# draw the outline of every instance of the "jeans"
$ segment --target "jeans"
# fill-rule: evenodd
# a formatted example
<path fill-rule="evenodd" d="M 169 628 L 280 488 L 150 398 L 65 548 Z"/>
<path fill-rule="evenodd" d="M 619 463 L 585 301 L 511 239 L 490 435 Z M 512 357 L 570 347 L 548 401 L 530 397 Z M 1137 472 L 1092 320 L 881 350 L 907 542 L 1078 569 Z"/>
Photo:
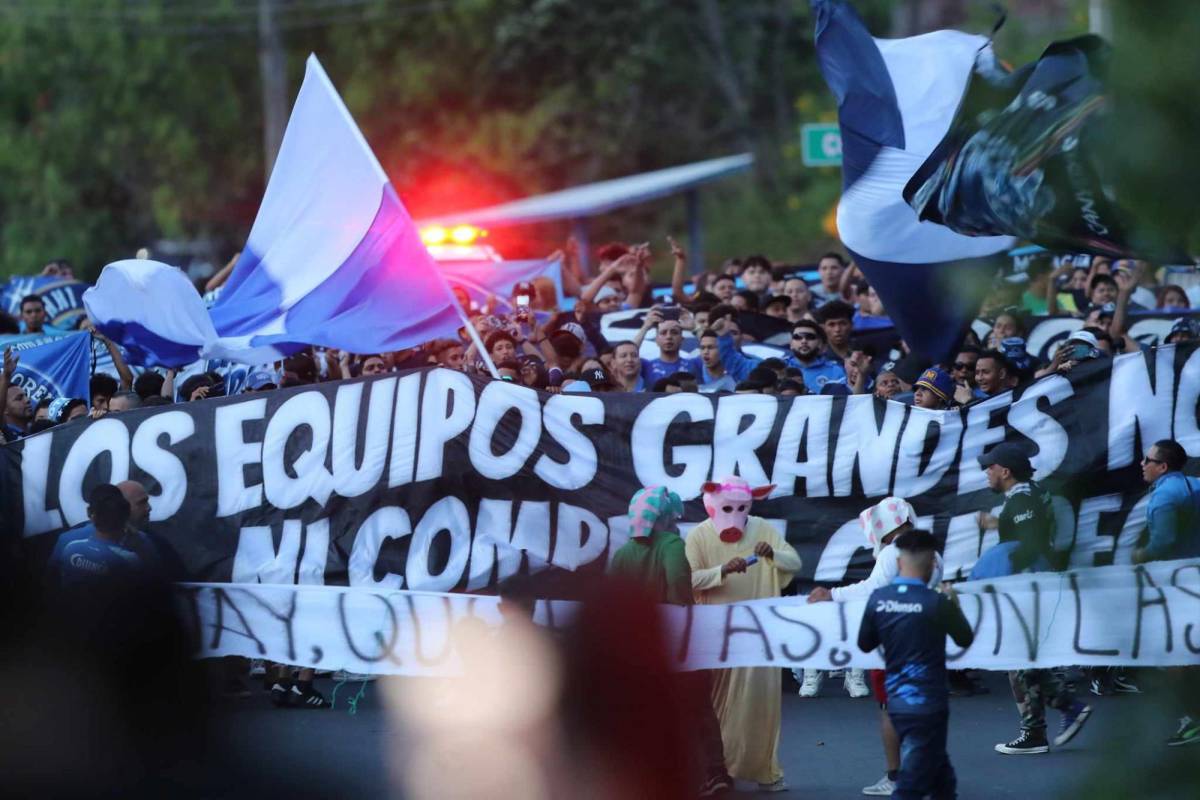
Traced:
<path fill-rule="evenodd" d="M 901 742 L 901 765 L 892 797 L 898 800 L 921 800 L 928 795 L 935 800 L 953 800 L 956 796 L 956 777 L 946 749 L 948 722 L 948 710 L 930 714 L 889 714 Z"/>

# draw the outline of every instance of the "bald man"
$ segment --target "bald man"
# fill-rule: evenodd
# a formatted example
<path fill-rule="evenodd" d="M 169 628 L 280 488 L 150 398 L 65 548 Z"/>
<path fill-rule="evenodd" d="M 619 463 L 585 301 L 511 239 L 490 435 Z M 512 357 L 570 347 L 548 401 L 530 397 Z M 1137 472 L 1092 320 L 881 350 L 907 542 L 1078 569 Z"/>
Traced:
<path fill-rule="evenodd" d="M 123 545 L 137 553 L 143 560 L 152 576 L 172 581 L 185 579 L 185 572 L 179 557 L 163 537 L 145 530 L 150 520 L 151 509 L 149 496 L 145 488 L 140 482 L 129 480 L 116 484 L 130 506 L 131 512 Z"/>

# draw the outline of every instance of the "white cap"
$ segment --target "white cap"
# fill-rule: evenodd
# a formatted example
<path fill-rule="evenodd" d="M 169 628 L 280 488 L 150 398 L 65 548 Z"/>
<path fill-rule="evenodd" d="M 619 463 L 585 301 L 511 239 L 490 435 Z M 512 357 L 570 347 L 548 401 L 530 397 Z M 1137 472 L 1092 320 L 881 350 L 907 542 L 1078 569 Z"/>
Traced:
<path fill-rule="evenodd" d="M 1090 347 L 1098 349 L 1099 345 L 1097 340 L 1091 332 L 1081 330 L 1075 332 L 1068 337 L 1067 341 L 1076 341 L 1088 344 Z"/>

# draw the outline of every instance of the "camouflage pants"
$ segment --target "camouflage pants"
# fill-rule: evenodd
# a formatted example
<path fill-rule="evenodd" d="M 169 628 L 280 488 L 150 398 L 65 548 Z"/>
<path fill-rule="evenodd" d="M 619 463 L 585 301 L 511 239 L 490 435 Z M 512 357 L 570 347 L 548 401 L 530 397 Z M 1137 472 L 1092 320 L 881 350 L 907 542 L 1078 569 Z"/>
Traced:
<path fill-rule="evenodd" d="M 1075 699 L 1051 670 L 1034 669 L 1013 671 L 1008 672 L 1011 689 L 1021 717 L 1021 730 L 1044 730 L 1046 726 L 1045 713 L 1046 705 L 1061 711 L 1070 707 Z"/>

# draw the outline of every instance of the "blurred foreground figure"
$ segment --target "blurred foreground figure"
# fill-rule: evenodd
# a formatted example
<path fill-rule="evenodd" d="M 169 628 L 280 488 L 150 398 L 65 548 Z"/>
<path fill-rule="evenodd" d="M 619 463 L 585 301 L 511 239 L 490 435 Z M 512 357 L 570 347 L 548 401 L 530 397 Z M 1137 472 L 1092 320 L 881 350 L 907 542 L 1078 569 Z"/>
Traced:
<path fill-rule="evenodd" d="M 764 519 L 748 516 L 753 499 L 766 497 L 774 486 L 752 488 L 741 477 L 728 477 L 719 482 L 704 483 L 703 502 L 709 518 L 692 530 L 685 545 L 698 604 L 721 604 L 778 596 L 801 565 L 800 557 L 779 532 Z M 713 702 L 720 724 L 727 768 L 733 777 L 757 782 L 761 791 L 785 791 L 787 787 L 777 755 L 781 718 L 781 671 L 777 668 L 733 668 L 714 673 Z"/>
<path fill-rule="evenodd" d="M 461 674 L 446 678 L 392 678 L 381 681 L 390 716 L 405 729 L 405 752 L 394 759 L 394 781 L 408 798 L 503 798 L 516 800 L 554 798 L 685 800 L 696 796 L 689 757 L 696 749 L 677 675 L 672 673 L 664 629 L 652 598 L 621 582 L 588 585 L 575 594 L 583 599 L 559 646 L 552 631 L 532 624 L 536 595 L 528 578 L 516 578 L 501 585 L 502 626 L 493 629 L 478 620 L 464 619 L 450 631 L 450 645 L 461 659 Z M 570 611 L 558 608 L 551 618 L 563 620 Z"/>

